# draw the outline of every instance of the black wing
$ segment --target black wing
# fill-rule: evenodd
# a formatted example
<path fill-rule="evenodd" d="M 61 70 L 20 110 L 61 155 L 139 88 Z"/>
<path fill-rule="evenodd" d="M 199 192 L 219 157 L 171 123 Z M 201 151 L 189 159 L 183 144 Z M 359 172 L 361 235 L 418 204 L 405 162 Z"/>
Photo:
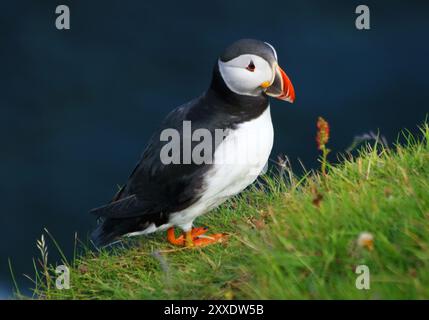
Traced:
<path fill-rule="evenodd" d="M 206 104 L 203 96 L 172 111 L 166 118 L 159 129 L 151 138 L 140 160 L 131 174 L 126 184 L 115 197 L 112 202 L 104 206 L 91 210 L 92 213 L 100 217 L 116 219 L 129 218 L 158 213 L 166 214 L 182 210 L 198 200 L 204 188 L 202 175 L 210 168 L 211 164 L 182 164 L 170 164 L 166 165 L 161 162 L 160 155 L 162 147 L 169 141 L 159 141 L 162 130 L 169 128 L 177 130 L 180 134 L 181 142 L 183 137 L 182 127 L 185 120 L 191 121 L 192 131 L 199 128 L 214 129 L 215 125 L 209 125 L 210 109 Z M 214 153 L 215 146 L 211 149 Z M 193 144 L 199 143 L 194 141 Z"/>

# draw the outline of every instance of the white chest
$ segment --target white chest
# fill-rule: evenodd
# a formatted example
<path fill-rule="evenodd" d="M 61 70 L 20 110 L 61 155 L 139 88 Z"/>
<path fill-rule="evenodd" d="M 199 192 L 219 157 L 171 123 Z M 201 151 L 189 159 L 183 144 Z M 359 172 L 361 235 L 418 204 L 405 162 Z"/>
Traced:
<path fill-rule="evenodd" d="M 213 167 L 208 173 L 205 179 L 207 193 L 202 197 L 217 203 L 218 201 L 236 194 L 254 182 L 263 169 L 267 162 L 272 149 L 273 143 L 274 135 L 269 106 L 266 111 L 257 118 L 239 125 L 235 130 L 231 131 L 222 143 L 217 148 L 214 155 L 214 163 Z"/>

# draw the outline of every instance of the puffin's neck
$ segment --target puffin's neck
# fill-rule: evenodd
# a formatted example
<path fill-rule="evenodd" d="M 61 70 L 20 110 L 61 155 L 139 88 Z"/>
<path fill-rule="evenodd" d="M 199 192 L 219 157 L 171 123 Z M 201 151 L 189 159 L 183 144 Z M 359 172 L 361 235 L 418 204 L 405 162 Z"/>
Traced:
<path fill-rule="evenodd" d="M 216 62 L 213 72 L 212 81 L 208 91 L 206 93 L 206 97 L 211 101 L 216 101 L 216 103 L 212 104 L 212 107 L 217 108 L 219 112 L 225 113 L 237 118 L 243 122 L 257 118 L 268 108 L 269 104 L 268 98 L 266 95 L 262 94 L 258 96 L 254 96 L 240 95 L 233 92 L 228 88 L 221 75 L 219 69 L 218 65 Z"/>

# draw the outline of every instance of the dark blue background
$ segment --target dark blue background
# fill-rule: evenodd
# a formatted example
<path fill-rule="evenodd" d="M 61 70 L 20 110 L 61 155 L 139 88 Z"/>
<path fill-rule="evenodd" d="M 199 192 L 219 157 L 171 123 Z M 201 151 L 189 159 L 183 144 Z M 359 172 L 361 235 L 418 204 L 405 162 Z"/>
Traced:
<path fill-rule="evenodd" d="M 371 10 L 371 31 L 358 31 L 355 27 L 355 7 L 364 2 L 339 0 L 333 1 L 153 1 L 27 1 L 17 0 L 0 3 L 0 201 L 0 290 L 10 290 L 11 282 L 7 267 L 7 257 L 11 257 L 17 277 L 22 280 L 22 272 L 32 273 L 32 257 L 36 255 L 35 242 L 46 226 L 67 253 L 71 253 L 75 231 L 84 239 L 95 223 L 87 210 L 108 201 L 117 189 L 116 185 L 125 181 L 151 133 L 169 110 L 201 93 L 209 84 L 212 67 L 218 54 L 231 42 L 244 37 L 254 37 L 271 43 L 276 47 L 280 63 L 294 83 L 297 99 L 294 105 L 272 101 L 272 114 L 276 134 L 273 156 L 281 152 L 290 156 L 295 167 L 299 167 L 297 157 L 309 168 L 315 167 L 317 155 L 314 139 L 316 117 L 322 115 L 331 123 L 332 131 L 331 149 L 339 153 L 350 145 L 355 135 L 378 129 L 392 143 L 400 129 L 406 127 L 413 129 L 423 121 L 428 110 L 429 97 L 428 56 L 429 5 L 421 1 L 365 1 Z M 55 28 L 55 6 L 68 3 L 71 10 L 71 31 L 60 31 Z M 20 281 L 24 287 L 30 287 L 30 282 Z M 55 251 L 50 242 L 50 252 Z"/>

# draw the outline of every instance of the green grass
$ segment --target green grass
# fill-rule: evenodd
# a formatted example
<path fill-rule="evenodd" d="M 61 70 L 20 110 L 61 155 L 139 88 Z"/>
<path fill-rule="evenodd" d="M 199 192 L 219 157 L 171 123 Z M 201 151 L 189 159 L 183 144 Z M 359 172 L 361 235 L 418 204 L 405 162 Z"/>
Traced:
<path fill-rule="evenodd" d="M 47 276 L 43 270 L 37 273 L 36 279 L 35 297 L 51 299 L 305 299 L 429 299 L 429 128 L 427 124 L 421 128 L 423 138 L 419 139 L 405 133 L 407 142 L 390 150 L 379 146 L 366 147 L 353 157 L 348 156 L 338 165 L 328 167 L 328 174 L 323 176 L 316 172 L 309 172 L 300 181 L 286 168 L 283 174 L 266 177 L 265 183 L 250 189 L 209 214 L 196 221 L 196 225 L 209 225 L 211 232 L 229 232 L 228 242 L 199 249 L 175 249 L 167 243 L 164 234 L 137 238 L 137 246 L 93 253 L 87 250 L 71 262 L 71 287 L 68 291 L 55 289 L 53 272 Z M 355 267 L 363 264 L 370 268 L 371 290 L 358 290 L 355 286 Z M 360 232 L 370 232 L 374 238 L 374 250 L 356 245 Z"/>

